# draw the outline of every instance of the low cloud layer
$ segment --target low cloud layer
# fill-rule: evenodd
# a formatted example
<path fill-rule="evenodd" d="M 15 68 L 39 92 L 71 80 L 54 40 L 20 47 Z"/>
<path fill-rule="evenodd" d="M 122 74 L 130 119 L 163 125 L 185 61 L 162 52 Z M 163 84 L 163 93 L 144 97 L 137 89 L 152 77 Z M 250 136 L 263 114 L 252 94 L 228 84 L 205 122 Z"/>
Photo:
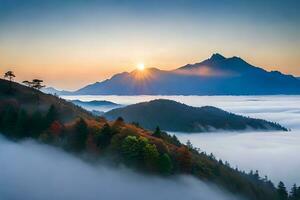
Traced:
<path fill-rule="evenodd" d="M 177 134 L 180 140 L 185 142 L 189 139 L 196 146 L 209 153 L 212 153 L 221 159 L 229 161 L 233 167 L 237 166 L 243 170 L 259 170 L 261 175 L 267 175 L 276 184 L 281 180 L 285 182 L 289 187 L 294 183 L 300 184 L 300 160 L 298 159 L 300 150 L 300 96 L 274 95 L 276 96 L 79 96 L 65 97 L 86 100 L 107 100 L 126 105 L 160 98 L 174 100 L 189 105 L 198 107 L 208 105 L 215 106 L 234 113 L 252 117 L 264 119 L 279 123 L 284 126 L 292 130 L 291 132 L 253 132 L 233 133 L 216 131 L 216 133 L 202 134 Z"/>
<path fill-rule="evenodd" d="M 183 199 L 196 200 L 232 200 L 238 199 L 222 191 L 215 186 L 209 185 L 193 178 L 188 176 L 182 176 L 170 179 L 166 179 L 150 176 L 143 176 L 130 171 L 126 169 L 111 169 L 101 166 L 93 166 L 55 148 L 39 144 L 33 141 L 26 141 L 19 143 L 14 143 L 0 137 L 0 161 L 1 165 L 0 176 L 0 200 L 13 200 L 17 199 L 30 200 L 84 200 L 97 200 L 101 199 L 110 200 L 125 199 L 138 200 L 142 199 L 147 200 Z"/>
<path fill-rule="evenodd" d="M 195 146 L 200 148 L 208 153 L 212 153 L 219 158 L 228 161 L 233 167 L 237 167 L 248 172 L 251 170 L 258 170 L 261 176 L 267 175 L 277 186 L 279 181 L 284 181 L 288 187 L 295 183 L 300 184 L 300 172 L 299 174 L 300 164 L 299 156 L 300 148 L 300 132 L 292 132 L 286 133 L 280 132 L 266 132 L 230 133 L 226 132 L 222 133 L 221 132 L 213 134 L 194 134 L 190 135 L 186 134 L 177 134 L 180 140 L 184 142 L 190 140 Z"/>
<path fill-rule="evenodd" d="M 239 132 L 220 132 L 205 134 L 182 134 L 176 133 L 179 138 L 183 143 L 189 140 L 196 146 L 209 153 L 212 153 L 221 159 L 226 160 L 234 167 L 239 167 L 240 169 L 248 171 L 257 169 L 262 176 L 266 175 L 276 184 L 281 180 L 285 182 L 289 188 L 294 183 L 300 184 L 300 160 L 298 159 L 300 150 L 300 96 L 255 96 L 253 97 L 234 96 L 230 97 L 201 97 L 197 100 L 189 101 L 182 96 L 182 100 L 192 105 L 214 105 L 235 113 L 242 114 L 248 116 L 265 119 L 276 122 L 292 130 L 289 132 Z"/>

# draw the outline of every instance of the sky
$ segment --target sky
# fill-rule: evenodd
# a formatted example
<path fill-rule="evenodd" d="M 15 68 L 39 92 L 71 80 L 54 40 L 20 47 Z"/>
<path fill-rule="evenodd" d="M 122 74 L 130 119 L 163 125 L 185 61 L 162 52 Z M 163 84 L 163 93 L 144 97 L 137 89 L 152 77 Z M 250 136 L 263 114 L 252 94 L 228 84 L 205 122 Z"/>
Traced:
<path fill-rule="evenodd" d="M 0 73 L 10 70 L 14 71 L 17 76 L 17 81 L 35 78 L 43 79 L 46 85 L 62 89 L 75 90 L 87 84 L 104 80 L 119 72 L 134 70 L 139 63 L 144 63 L 146 67 L 155 67 L 167 70 L 171 70 L 189 63 L 195 63 L 210 57 L 212 53 L 220 53 L 227 57 L 238 56 L 254 65 L 263 67 L 268 70 L 279 70 L 285 73 L 300 76 L 300 11 L 300 2 L 296 0 L 267 0 L 263 1 L 229 0 L 208 1 L 192 0 L 109 0 L 92 0 L 88 1 L 78 0 L 0 0 Z"/>

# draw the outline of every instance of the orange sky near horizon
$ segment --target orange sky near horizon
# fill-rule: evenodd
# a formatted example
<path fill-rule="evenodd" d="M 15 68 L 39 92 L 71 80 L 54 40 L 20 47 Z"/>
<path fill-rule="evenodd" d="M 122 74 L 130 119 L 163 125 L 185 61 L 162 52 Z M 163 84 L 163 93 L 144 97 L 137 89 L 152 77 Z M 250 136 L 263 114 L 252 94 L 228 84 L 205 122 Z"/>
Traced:
<path fill-rule="evenodd" d="M 154 55 L 134 58 L 115 55 L 105 58 L 98 56 L 98 59 L 92 58 L 85 58 L 75 57 L 72 59 L 69 55 L 64 59 L 62 56 L 49 58 L 41 57 L 30 58 L 25 56 L 17 58 L 12 56 L 10 57 L 0 52 L 0 58 L 1 62 L 0 71 L 1 74 L 8 70 L 13 70 L 17 76 L 16 80 L 20 82 L 24 80 L 30 80 L 34 78 L 38 78 L 43 79 L 46 85 L 61 89 L 71 90 L 75 90 L 92 83 L 105 80 L 115 74 L 127 71 L 129 72 L 136 69 L 139 63 L 144 63 L 146 68 L 149 67 L 154 67 L 165 70 L 171 70 L 182 66 L 186 64 L 200 62 L 210 57 L 213 52 L 207 53 L 199 53 L 196 55 L 187 55 L 170 57 L 172 55 Z M 239 56 L 252 65 L 263 67 L 269 71 L 274 70 L 278 70 L 284 73 L 296 76 L 300 76 L 300 67 L 297 67 L 297 63 L 300 63 L 300 59 L 295 59 L 288 55 L 274 58 L 274 55 L 258 54 L 241 55 L 235 54 L 230 54 L 219 52 L 226 57 Z M 84 61 L 89 60 L 88 63 Z"/>

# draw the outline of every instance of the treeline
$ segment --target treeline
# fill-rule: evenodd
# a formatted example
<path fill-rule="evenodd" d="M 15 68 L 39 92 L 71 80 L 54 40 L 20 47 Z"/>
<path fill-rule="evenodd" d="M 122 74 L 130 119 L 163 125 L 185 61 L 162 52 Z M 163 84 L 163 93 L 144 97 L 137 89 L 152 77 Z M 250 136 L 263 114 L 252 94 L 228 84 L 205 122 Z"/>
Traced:
<path fill-rule="evenodd" d="M 162 131 L 158 128 L 153 132 L 146 131 L 136 123 L 132 124 L 125 123 L 123 119 L 119 118 L 115 121 L 109 122 L 103 118 L 78 118 L 67 123 L 63 123 L 61 115 L 63 115 L 55 105 L 48 106 L 47 109 L 39 109 L 45 106 L 42 101 L 40 106 L 31 107 L 28 109 L 27 105 L 22 105 L 22 99 L 12 98 L 16 94 L 12 94 L 9 101 L 0 98 L 0 130 L 5 136 L 14 140 L 21 140 L 25 138 L 32 138 L 44 143 L 50 144 L 76 154 L 85 153 L 100 158 L 106 158 L 111 164 L 125 164 L 129 167 L 144 172 L 167 176 L 175 174 L 190 174 L 207 181 L 212 182 L 219 186 L 226 188 L 230 192 L 242 195 L 252 200 L 295 200 L 299 199 L 299 187 L 295 186 L 289 194 L 282 182 L 276 188 L 268 178 L 261 178 L 257 172 L 246 173 L 231 167 L 229 163 L 218 160 L 212 155 L 207 155 L 196 148 L 189 142 L 185 145 L 179 142 L 176 136 L 172 136 Z M 56 105 L 60 105 L 58 101 Z"/>
<path fill-rule="evenodd" d="M 58 114 L 54 106 L 51 106 L 46 114 L 44 114 L 38 110 L 29 113 L 24 109 L 20 109 L 10 104 L 0 108 L 1 115 L 0 118 L 0 129 L 3 134 L 12 139 L 17 140 L 25 138 L 38 138 L 42 132 L 46 130 L 50 127 L 54 120 L 58 118 Z"/>
<path fill-rule="evenodd" d="M 217 159 L 212 155 L 207 155 L 192 146 L 190 142 L 183 146 L 179 141 L 175 135 L 171 136 L 158 128 L 150 135 L 142 135 L 139 133 L 142 129 L 137 124 L 133 125 L 126 125 L 121 117 L 111 123 L 99 117 L 96 122 L 80 119 L 68 124 L 63 124 L 59 119 L 59 114 L 54 106 L 50 106 L 46 114 L 38 111 L 31 112 L 12 106 L 6 106 L 1 108 L 0 113 L 0 131 L 6 136 L 14 140 L 18 140 L 26 138 L 34 138 L 41 142 L 57 146 L 74 153 L 88 152 L 98 156 L 109 157 L 110 161 L 115 164 L 119 164 L 123 163 L 132 168 L 142 171 L 164 175 L 169 175 L 183 173 L 192 174 L 202 179 L 212 181 L 230 190 L 231 192 L 245 194 L 252 199 L 264 199 L 295 200 L 299 200 L 299 187 L 294 186 L 289 194 L 281 181 L 277 188 L 266 178 L 261 178 L 257 171 L 248 173 L 242 172 L 237 169 L 233 169 L 228 163 Z M 99 127 L 97 123 L 102 124 Z"/>
<path fill-rule="evenodd" d="M 41 142 L 54 145 L 59 146 L 68 151 L 79 153 L 85 151 L 105 154 L 114 152 L 117 156 L 114 161 L 124 163 L 131 167 L 134 167 L 141 170 L 168 175 L 174 172 L 174 168 L 169 153 L 166 146 L 162 143 L 160 148 L 148 140 L 147 138 L 132 134 L 130 134 L 129 130 L 121 130 L 122 125 L 124 125 L 123 119 L 121 117 L 111 125 L 106 122 L 102 128 L 91 128 L 85 120 L 81 118 L 68 125 L 65 125 L 59 121 L 59 114 L 53 104 L 48 110 L 48 112 L 44 113 L 37 110 L 30 113 L 23 109 L 20 109 L 11 105 L 7 105 L 7 106 L 0 108 L 0 130 L 3 135 L 13 140 L 19 140 L 27 138 L 31 138 L 36 139 Z M 185 160 L 178 155 L 178 159 Z"/>

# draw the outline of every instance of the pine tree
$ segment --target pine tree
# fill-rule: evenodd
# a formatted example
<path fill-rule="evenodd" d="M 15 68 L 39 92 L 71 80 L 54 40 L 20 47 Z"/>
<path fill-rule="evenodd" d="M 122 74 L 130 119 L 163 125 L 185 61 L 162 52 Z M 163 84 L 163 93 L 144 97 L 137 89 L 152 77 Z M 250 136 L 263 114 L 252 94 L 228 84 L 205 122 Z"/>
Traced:
<path fill-rule="evenodd" d="M 28 125 L 27 127 L 28 121 L 28 115 L 26 111 L 24 110 L 20 110 L 18 114 L 16 125 L 15 124 L 14 136 L 16 139 L 20 139 L 28 136 L 27 129 Z"/>
<path fill-rule="evenodd" d="M 46 124 L 45 124 L 47 128 L 53 123 L 51 122 L 53 122 L 57 119 L 58 115 L 58 113 L 54 105 L 51 105 L 46 115 L 46 119 L 44 120 L 46 120 Z"/>
<path fill-rule="evenodd" d="M 79 152 L 83 151 L 85 149 L 86 145 L 86 143 L 88 135 L 88 127 L 85 121 L 84 121 L 81 117 L 77 123 L 76 122 L 75 128 L 75 132 L 73 134 L 71 147 L 74 151 Z"/>
<path fill-rule="evenodd" d="M 159 126 L 157 126 L 153 134 L 151 134 L 155 137 L 161 138 L 162 136 L 161 130 L 160 130 Z"/>
<path fill-rule="evenodd" d="M 300 200 L 300 187 L 296 187 L 298 186 L 295 184 L 294 184 L 291 189 L 289 197 L 289 200 Z"/>
<path fill-rule="evenodd" d="M 111 139 L 113 135 L 112 132 L 113 132 L 109 124 L 107 123 L 105 123 L 105 124 L 98 134 L 96 136 L 96 142 L 97 146 L 101 146 L 99 147 L 104 148 L 110 144 Z"/>
<path fill-rule="evenodd" d="M 284 184 L 282 181 L 280 181 L 277 188 L 277 192 L 279 197 L 279 200 L 287 200 L 288 198 L 288 193 Z"/>
<path fill-rule="evenodd" d="M 16 121 L 18 114 L 13 106 L 9 106 L 4 110 L 0 126 L 3 131 L 4 134 L 10 137 L 12 136 L 11 134 L 14 129 L 16 122 Z"/>

